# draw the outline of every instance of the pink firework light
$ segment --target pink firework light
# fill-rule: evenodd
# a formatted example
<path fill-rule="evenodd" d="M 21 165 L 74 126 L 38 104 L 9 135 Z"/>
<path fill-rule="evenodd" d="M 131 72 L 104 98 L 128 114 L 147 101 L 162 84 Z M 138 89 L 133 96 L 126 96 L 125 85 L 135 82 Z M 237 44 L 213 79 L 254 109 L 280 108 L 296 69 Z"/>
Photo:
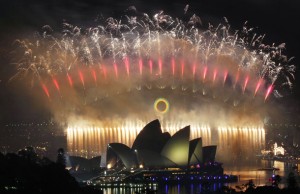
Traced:
<path fill-rule="evenodd" d="M 67 78 L 70 86 L 73 87 L 73 82 L 71 77 L 67 72 Z"/>
<path fill-rule="evenodd" d="M 193 73 L 192 71 L 193 75 L 193 80 L 195 78 L 196 70 L 196 62 L 194 62 L 193 65 Z"/>
<path fill-rule="evenodd" d="M 143 73 L 143 62 L 141 58 L 140 57 L 138 64 L 139 62 L 139 70 L 141 77 Z"/>
<path fill-rule="evenodd" d="M 159 75 L 162 76 L 162 60 L 160 56 L 158 61 L 159 67 Z"/>
<path fill-rule="evenodd" d="M 274 87 L 272 83 L 268 88 L 265 95 L 265 100 L 264 98 L 265 102 L 270 94 L 271 93 L 272 93 Z"/>
<path fill-rule="evenodd" d="M 58 82 L 55 78 L 52 79 L 54 86 L 55 84 L 55 88 L 56 88 L 58 92 L 60 92 L 60 88 Z"/>
<path fill-rule="evenodd" d="M 77 70 L 79 80 L 81 85 L 82 85 L 84 90 L 86 89 L 87 85 L 92 84 L 90 85 L 96 84 L 97 87 L 99 79 L 96 69 L 90 68 L 88 69 L 82 68 Z M 210 67 L 208 65 L 204 65 L 200 75 L 203 82 L 207 81 L 209 77 L 212 84 L 216 84 L 218 78 L 217 77 L 220 73 L 218 68 L 216 67 L 209 69 Z M 177 71 L 183 80 L 183 76 L 193 76 L 194 79 L 196 75 L 197 62 L 191 63 L 192 74 L 187 74 L 186 71 L 188 67 L 183 59 L 179 59 L 180 67 L 180 72 Z M 112 64 L 113 70 L 112 68 L 112 73 L 114 73 L 116 77 L 123 76 L 127 76 L 127 70 L 124 68 L 118 69 L 117 63 Z M 249 75 L 245 75 L 243 78 L 243 82 L 241 86 L 242 90 L 243 95 L 248 87 L 249 89 L 249 84 L 251 80 Z M 171 66 L 170 72 L 171 71 L 169 75 L 174 77 L 176 74 L 176 58 L 170 58 Z M 58 80 L 54 77 L 52 77 L 52 81 L 53 87 L 56 90 L 61 94 L 61 89 L 62 91 L 60 80 Z M 142 58 L 136 62 L 139 63 L 135 66 L 138 70 L 136 73 L 141 76 L 143 76 L 143 63 Z M 69 86 L 73 87 L 74 83 L 72 78 L 77 75 L 73 75 L 68 72 L 66 77 L 68 78 L 64 80 Z M 257 82 L 253 90 L 255 89 L 253 97 L 255 97 L 257 93 L 260 89 L 263 81 L 261 77 Z M 105 80 L 107 76 L 107 68 L 103 63 L 100 70 L 101 76 L 104 75 Z M 225 83 L 228 76 L 228 70 L 224 68 L 223 73 L 223 87 Z M 272 91 L 273 85 L 272 87 L 268 87 L 264 96 L 265 101 Z M 153 66 L 152 59 L 148 60 L 149 66 L 149 73 L 153 71 Z M 237 82 L 241 81 L 241 74 L 236 73 L 235 80 L 236 84 L 238 84 Z M 158 70 L 161 69 L 160 71 L 162 74 L 162 63 L 158 58 Z M 49 93 L 51 91 L 47 89 L 47 93 L 44 85 L 43 89 L 48 98 L 50 97 Z M 88 76 L 92 79 L 87 79 Z M 49 85 L 46 86 L 49 87 Z"/>
<path fill-rule="evenodd" d="M 183 79 L 184 73 L 185 64 L 183 60 L 181 62 L 181 76 Z"/>
<path fill-rule="evenodd" d="M 82 83 L 83 88 L 85 88 L 84 76 L 83 75 L 81 71 L 78 71 L 81 83 Z"/>
<path fill-rule="evenodd" d="M 257 83 L 256 86 L 254 94 L 254 98 L 255 97 L 262 83 L 262 78 L 260 78 Z"/>
<path fill-rule="evenodd" d="M 124 60 L 126 71 L 128 77 L 129 77 L 130 71 L 130 66 L 128 57 L 126 56 Z"/>
<path fill-rule="evenodd" d="M 203 76 L 203 81 L 205 81 L 207 73 L 208 68 L 207 67 L 207 66 L 204 67 Z"/>
<path fill-rule="evenodd" d="M 249 81 L 249 75 L 247 75 L 244 82 L 243 89 L 243 95 L 245 91 L 248 83 Z"/>
<path fill-rule="evenodd" d="M 50 96 L 49 91 L 46 85 L 42 83 L 42 88 L 44 92 L 50 101 Z"/>
<path fill-rule="evenodd" d="M 149 67 L 151 76 L 153 72 L 153 63 L 151 59 L 149 61 Z"/>
<path fill-rule="evenodd" d="M 228 71 L 226 69 L 224 72 L 223 83 L 223 87 L 225 83 L 228 75 Z"/>
<path fill-rule="evenodd" d="M 93 78 L 96 86 L 97 86 L 97 77 L 96 72 L 93 68 L 92 71 L 91 70 Z"/>
<path fill-rule="evenodd" d="M 215 82 L 218 71 L 216 68 L 215 68 L 213 72 L 213 84 Z"/>
<path fill-rule="evenodd" d="M 175 76 L 175 61 L 174 56 L 171 61 L 172 65 L 172 75 Z"/>

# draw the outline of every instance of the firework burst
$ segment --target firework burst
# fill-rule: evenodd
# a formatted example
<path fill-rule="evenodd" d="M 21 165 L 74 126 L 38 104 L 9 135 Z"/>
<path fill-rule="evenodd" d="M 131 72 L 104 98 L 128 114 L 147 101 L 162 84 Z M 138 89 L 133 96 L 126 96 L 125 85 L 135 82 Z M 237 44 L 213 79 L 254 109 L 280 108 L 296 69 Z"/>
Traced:
<path fill-rule="evenodd" d="M 264 35 L 257 35 L 252 28 L 247 27 L 247 23 L 239 30 L 232 30 L 226 18 L 224 22 L 216 26 L 210 25 L 204 30 L 199 16 L 194 15 L 187 21 L 183 21 L 179 18 L 174 18 L 161 11 L 151 16 L 144 14 L 140 16 L 124 16 L 119 19 L 110 17 L 94 26 L 84 28 L 67 23 L 63 23 L 63 28 L 60 33 L 54 32 L 50 26 L 45 25 L 40 33 L 36 33 L 32 40 L 18 40 L 14 42 L 21 56 L 16 62 L 17 72 L 11 79 L 29 77 L 32 86 L 38 83 L 48 100 L 52 99 L 52 103 L 59 101 L 60 107 L 55 109 L 69 110 L 74 106 L 77 112 L 97 112 L 93 110 L 95 101 L 107 105 L 97 108 L 98 119 L 107 109 L 119 112 L 127 104 L 131 111 L 136 111 L 137 100 L 143 101 L 139 105 L 141 111 L 146 100 L 151 106 L 157 97 L 165 97 L 176 103 L 186 95 L 190 96 L 188 101 L 196 101 L 200 98 L 202 103 L 209 95 L 214 99 L 219 98 L 222 103 L 232 102 L 233 107 L 241 106 L 245 109 L 248 103 L 261 96 L 262 102 L 265 102 L 273 91 L 280 96 L 279 91 L 281 87 L 286 86 L 291 88 L 294 78 L 295 66 L 291 64 L 291 60 L 284 55 L 285 44 L 269 45 L 263 43 Z M 145 91 L 136 98 L 132 92 L 133 91 Z M 55 89 L 60 98 L 55 101 Z M 181 97 L 175 97 L 179 92 Z M 61 107 L 61 101 L 66 102 Z M 118 107 L 116 110 L 110 106 Z M 194 104 L 194 108 L 199 106 Z"/>

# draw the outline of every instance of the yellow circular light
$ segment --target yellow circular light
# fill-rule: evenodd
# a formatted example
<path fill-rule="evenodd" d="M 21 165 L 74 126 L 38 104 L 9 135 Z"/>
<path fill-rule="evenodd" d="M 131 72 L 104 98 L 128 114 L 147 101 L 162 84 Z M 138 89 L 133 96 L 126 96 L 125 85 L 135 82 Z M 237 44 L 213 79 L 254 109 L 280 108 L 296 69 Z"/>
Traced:
<path fill-rule="evenodd" d="M 169 108 L 169 102 L 164 98 L 158 98 L 154 103 L 154 107 L 155 111 L 161 114 L 164 114 L 168 112 Z M 160 104 L 164 104 L 164 108 L 163 109 L 159 109 L 158 106 Z"/>

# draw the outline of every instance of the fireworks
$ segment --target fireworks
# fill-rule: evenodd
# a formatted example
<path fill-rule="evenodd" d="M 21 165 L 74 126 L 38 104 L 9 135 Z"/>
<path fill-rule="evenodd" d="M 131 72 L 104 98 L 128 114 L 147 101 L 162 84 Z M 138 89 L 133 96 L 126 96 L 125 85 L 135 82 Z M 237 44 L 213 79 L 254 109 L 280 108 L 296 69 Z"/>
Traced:
<path fill-rule="evenodd" d="M 131 147 L 136 137 L 140 132 L 143 127 L 143 122 L 126 121 L 125 123 L 119 123 L 115 126 L 110 125 L 106 127 L 102 125 L 96 126 L 91 126 L 87 123 L 81 124 L 74 126 L 70 125 L 67 130 L 68 150 L 71 155 L 77 155 L 90 158 L 91 157 L 100 155 L 105 152 L 107 143 L 122 142 L 128 146 Z M 259 151 L 264 148 L 265 142 L 265 131 L 263 127 L 251 126 L 236 127 L 220 126 L 212 129 L 209 125 L 200 125 L 196 123 L 191 124 L 191 139 L 194 139 L 198 137 L 202 137 L 203 145 L 207 145 L 216 144 L 220 150 L 220 156 L 226 156 L 226 161 L 231 156 L 240 154 L 240 152 L 246 153 L 250 156 L 253 151 Z M 187 125 L 186 123 L 180 123 L 176 122 L 176 125 L 171 123 L 162 123 L 162 131 L 167 132 L 173 135 L 180 129 Z M 216 138 L 218 142 L 215 142 Z"/>
<path fill-rule="evenodd" d="M 238 123 L 257 121 L 257 112 L 274 90 L 280 97 L 280 88 L 286 85 L 291 88 L 294 77 L 295 67 L 284 54 L 285 44 L 275 45 L 267 45 L 263 43 L 264 35 L 258 35 L 245 23 L 241 30 L 232 30 L 227 20 L 217 26 L 209 25 L 207 29 L 203 29 L 201 20 L 198 16 L 194 15 L 187 21 L 172 17 L 161 11 L 151 16 L 144 14 L 140 16 L 124 16 L 120 19 L 110 17 L 92 26 L 83 28 L 64 22 L 62 32 L 54 32 L 50 26 L 45 25 L 40 33 L 36 33 L 32 40 L 16 40 L 15 44 L 21 56 L 17 62 L 17 73 L 12 79 L 25 77 L 37 89 L 36 93 L 43 92 L 49 104 L 49 108 L 56 118 L 65 120 L 69 123 L 74 118 L 81 117 L 109 122 L 123 118 L 133 118 L 140 117 L 148 121 L 157 117 L 162 117 L 166 120 L 188 119 L 192 121 L 196 120 L 200 123 L 212 123 L 212 115 L 221 122 Z M 151 107 L 157 98 L 164 98 L 170 102 L 171 107 L 167 114 L 161 115 Z"/>

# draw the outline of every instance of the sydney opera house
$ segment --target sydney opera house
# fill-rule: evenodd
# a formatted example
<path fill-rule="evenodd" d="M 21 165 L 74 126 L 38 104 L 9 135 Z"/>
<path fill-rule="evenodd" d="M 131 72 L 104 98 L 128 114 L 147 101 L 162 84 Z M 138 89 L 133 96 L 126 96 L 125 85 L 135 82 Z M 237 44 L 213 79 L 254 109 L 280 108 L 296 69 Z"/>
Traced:
<path fill-rule="evenodd" d="M 200 179 L 206 177 L 216 179 L 224 179 L 222 164 L 215 161 L 215 158 L 217 146 L 213 145 L 209 146 L 202 146 L 202 138 L 197 138 L 190 141 L 190 126 L 185 127 L 178 131 L 172 136 L 167 132 L 162 132 L 159 120 L 154 120 L 145 126 L 137 136 L 131 148 L 121 143 L 109 143 L 107 149 L 107 167 L 108 171 L 127 173 L 127 177 L 135 178 L 138 177 L 144 180 L 150 179 L 158 181 L 170 179 L 171 180 L 188 179 L 193 178 Z M 128 175 L 128 173 L 132 173 L 132 176 Z"/>

